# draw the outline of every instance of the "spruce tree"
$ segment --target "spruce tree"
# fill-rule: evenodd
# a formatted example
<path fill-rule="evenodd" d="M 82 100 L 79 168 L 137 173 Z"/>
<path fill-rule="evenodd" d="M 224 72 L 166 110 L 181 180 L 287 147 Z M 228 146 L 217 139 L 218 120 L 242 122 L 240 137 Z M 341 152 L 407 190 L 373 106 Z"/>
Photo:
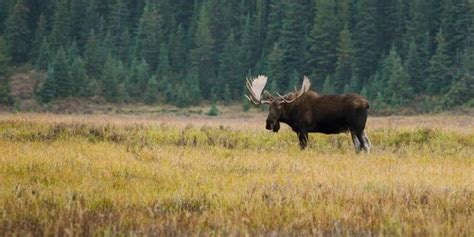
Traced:
<path fill-rule="evenodd" d="M 191 69 L 192 71 L 190 77 L 194 81 L 197 76 L 199 84 L 199 89 L 204 97 L 209 99 L 211 86 L 215 81 L 215 71 L 213 59 L 214 59 L 214 53 L 213 49 L 214 41 L 210 32 L 209 23 L 209 14 L 207 9 L 204 4 L 199 11 L 196 32 L 194 38 L 194 47 L 191 51 Z"/>
<path fill-rule="evenodd" d="M 63 98 L 68 97 L 72 95 L 73 87 L 70 74 L 69 67 L 68 67 L 66 55 L 64 50 L 61 46 L 58 51 L 55 57 L 53 62 L 54 76 L 54 80 L 56 84 L 56 92 L 57 97 L 59 97 Z"/>
<path fill-rule="evenodd" d="M 265 51 L 269 53 L 271 52 L 275 44 L 278 40 L 280 36 L 282 28 L 283 22 L 282 24 L 282 20 L 284 16 L 284 9 L 283 0 L 271 0 L 269 4 L 269 9 L 268 24 L 266 34 L 265 47 Z"/>
<path fill-rule="evenodd" d="M 405 62 L 405 67 L 410 76 L 411 81 L 410 83 L 415 93 L 416 92 L 420 92 L 422 91 L 425 84 L 424 81 L 426 75 L 424 75 L 423 64 L 415 41 L 413 39 L 410 43 L 408 53 L 407 59 Z"/>
<path fill-rule="evenodd" d="M 283 71 L 284 67 L 283 66 L 283 54 L 281 49 L 280 48 L 278 43 L 275 43 L 272 50 L 269 55 L 268 58 L 268 77 L 271 78 L 271 79 L 275 86 L 274 86 L 277 91 L 281 89 L 285 89 L 287 88 L 282 85 L 286 85 L 288 83 L 284 83 L 285 78 L 286 78 Z"/>
<path fill-rule="evenodd" d="M 52 102 L 56 96 L 57 87 L 55 79 L 54 70 L 52 64 L 49 64 L 48 67 L 46 80 L 43 85 L 39 93 L 40 98 L 42 103 L 46 104 Z"/>
<path fill-rule="evenodd" d="M 6 37 L 7 45 L 10 57 L 12 62 L 17 64 L 26 62 L 30 53 L 30 45 L 31 31 L 28 25 L 28 15 L 29 9 L 25 5 L 24 0 L 17 0 L 6 22 Z"/>
<path fill-rule="evenodd" d="M 376 0 L 360 0 L 358 3 L 358 14 L 356 18 L 356 22 L 354 34 L 354 71 L 358 76 L 359 82 L 352 82 L 355 83 L 358 91 L 366 84 L 368 79 L 375 71 L 378 62 L 379 50 L 377 46 L 376 9 Z"/>
<path fill-rule="evenodd" d="M 67 0 L 58 0 L 56 3 L 56 7 L 52 25 L 52 31 L 50 37 L 51 37 L 50 41 L 52 49 L 55 50 L 59 49 L 61 47 L 66 47 L 70 39 L 70 17 L 67 5 Z"/>
<path fill-rule="evenodd" d="M 282 22 L 283 24 L 279 41 L 279 46 L 282 50 L 283 72 L 285 76 L 290 76 L 294 70 L 301 72 L 303 68 L 303 60 L 302 53 L 305 47 L 305 42 L 304 37 L 300 37 L 305 34 L 305 21 L 303 13 L 304 11 L 301 1 L 285 1 L 286 9 L 286 13 L 284 18 Z M 288 87 L 287 83 L 281 86 Z"/>
<path fill-rule="evenodd" d="M 47 35 L 46 28 L 46 20 L 44 16 L 45 15 L 41 15 L 38 22 L 35 33 L 34 41 L 33 42 L 31 52 L 31 58 L 34 63 L 37 59 L 41 49 L 43 41 Z"/>
<path fill-rule="evenodd" d="M 159 62 L 157 69 L 157 77 L 160 78 L 167 76 L 169 76 L 171 72 L 171 69 L 169 57 L 169 53 L 168 46 L 163 42 L 160 47 L 160 51 Z"/>
<path fill-rule="evenodd" d="M 336 3 L 331 0 L 317 0 L 317 11 L 312 30 L 309 32 L 308 43 L 309 51 L 307 57 L 308 66 L 313 70 L 324 80 L 328 74 L 333 74 L 336 66 L 337 57 L 336 50 L 336 44 L 338 36 L 338 28 L 336 14 Z"/>
<path fill-rule="evenodd" d="M 91 84 L 87 75 L 84 62 L 83 61 L 80 56 L 76 56 L 76 57 L 73 62 L 71 68 L 71 79 L 73 88 L 72 95 L 79 97 L 86 97 L 91 96 L 92 93 L 91 88 Z"/>
<path fill-rule="evenodd" d="M 427 83 L 427 92 L 432 95 L 442 94 L 448 91 L 451 82 L 453 77 L 451 69 L 448 67 L 451 65 L 451 61 L 448 55 L 446 41 L 443 35 L 440 30 L 437 36 L 437 46 L 435 56 L 434 54 L 430 61 L 429 73 L 429 77 Z"/>
<path fill-rule="evenodd" d="M 352 71 L 353 51 L 351 45 L 351 37 L 350 32 L 347 25 L 346 25 L 339 35 L 339 40 L 337 48 L 337 59 L 335 75 L 334 81 L 334 85 L 335 93 L 339 93 L 343 92 L 345 85 L 350 83 L 352 75 Z"/>
<path fill-rule="evenodd" d="M 324 94 L 333 94 L 335 93 L 335 89 L 334 78 L 330 75 L 328 75 L 325 80 L 323 85 L 322 92 Z"/>
<path fill-rule="evenodd" d="M 8 70 L 9 58 L 7 57 L 6 48 L 6 43 L 2 36 L 1 38 L 0 36 L 0 104 L 6 104 L 8 105 L 12 103 L 12 98 L 10 94 L 9 74 Z"/>
<path fill-rule="evenodd" d="M 158 12 L 156 8 L 152 3 L 148 2 L 141 17 L 139 22 L 139 26 L 136 38 L 135 55 L 139 58 L 144 58 L 149 65 L 151 70 L 155 70 L 159 62 L 159 49 L 163 39 L 161 31 L 162 27 L 162 23 Z"/>
<path fill-rule="evenodd" d="M 48 64 L 49 64 L 52 57 L 50 47 L 46 37 L 44 37 L 42 42 L 41 45 L 38 56 L 35 63 L 37 71 L 38 70 L 47 70 L 48 68 Z"/>
<path fill-rule="evenodd" d="M 148 83 L 144 96 L 144 100 L 146 104 L 152 104 L 156 103 L 158 95 L 158 84 L 156 75 L 154 75 L 149 79 Z"/>
<path fill-rule="evenodd" d="M 243 82 L 244 75 L 240 66 L 240 62 L 237 60 L 235 60 L 236 55 L 238 55 L 239 49 L 233 32 L 232 31 L 225 43 L 224 49 L 220 56 L 219 63 L 219 70 L 218 75 L 219 79 L 219 84 L 218 88 L 223 89 L 221 85 L 227 85 L 229 92 L 229 98 L 236 98 L 241 95 L 241 86 Z M 222 90 L 217 93 L 221 95 L 225 92 Z"/>
<path fill-rule="evenodd" d="M 101 77 L 101 73 L 103 65 L 103 61 L 101 60 L 101 56 L 99 51 L 99 47 L 95 32 L 94 30 L 91 30 L 85 47 L 84 58 L 86 69 L 88 76 L 88 77 L 98 79 Z"/>
<path fill-rule="evenodd" d="M 390 52 L 384 63 L 385 67 L 385 71 L 383 72 L 386 76 L 388 80 L 386 95 L 389 99 L 391 105 L 396 106 L 403 106 L 407 105 L 414 96 L 412 88 L 410 85 L 410 77 L 408 73 L 403 66 L 400 57 L 393 46 Z"/>
<path fill-rule="evenodd" d="M 120 98 L 119 97 L 119 78 L 118 67 L 117 63 L 113 58 L 111 54 L 110 53 L 107 57 L 104 67 L 100 83 L 101 85 L 101 89 L 102 95 L 105 100 L 109 102 L 118 102 Z"/>

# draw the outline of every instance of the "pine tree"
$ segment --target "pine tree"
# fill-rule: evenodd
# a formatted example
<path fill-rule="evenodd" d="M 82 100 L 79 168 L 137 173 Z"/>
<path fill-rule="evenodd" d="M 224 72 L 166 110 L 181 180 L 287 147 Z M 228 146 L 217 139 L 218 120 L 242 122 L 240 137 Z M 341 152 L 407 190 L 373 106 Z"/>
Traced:
<path fill-rule="evenodd" d="M 55 14 L 53 19 L 53 23 L 52 30 L 50 37 L 51 37 L 50 41 L 52 49 L 55 50 L 59 49 L 61 47 L 66 47 L 70 39 L 70 19 L 69 12 L 67 6 L 67 0 L 59 0 L 56 4 Z"/>
<path fill-rule="evenodd" d="M 49 44 L 46 37 L 44 37 L 42 42 L 41 45 L 38 56 L 36 60 L 36 69 L 39 70 L 46 70 L 48 69 L 49 59 L 50 61 L 52 57 Z"/>
<path fill-rule="evenodd" d="M 367 82 L 367 79 L 374 73 L 377 65 L 379 53 L 377 46 L 376 10 L 376 0 L 360 0 L 358 3 L 358 15 L 356 18 L 356 22 L 354 34 L 354 71 L 358 76 L 359 82 L 355 82 L 359 91 Z"/>
<path fill-rule="evenodd" d="M 420 92 L 422 91 L 425 84 L 424 82 L 425 76 L 423 70 L 423 63 L 420 57 L 420 55 L 415 41 L 413 40 L 412 39 L 409 46 L 408 55 L 407 59 L 405 63 L 405 67 L 410 76 L 411 80 L 410 84 L 414 90 L 414 92 Z"/>
<path fill-rule="evenodd" d="M 268 75 L 271 79 L 274 84 L 274 88 L 276 92 L 277 91 L 281 89 L 287 89 L 282 85 L 286 85 L 284 81 L 286 77 L 283 73 L 283 59 L 282 55 L 283 55 L 282 51 L 280 48 L 278 43 L 275 43 L 274 47 L 273 48 L 268 57 Z"/>
<path fill-rule="evenodd" d="M 109 54 L 106 60 L 103 71 L 101 79 L 101 89 L 102 95 L 105 99 L 106 101 L 111 102 L 118 102 L 120 98 L 119 97 L 119 76 L 117 62 L 112 58 L 111 54 Z"/>
<path fill-rule="evenodd" d="M 171 72 L 171 69 L 169 57 L 169 53 L 168 46 L 163 42 L 160 47 L 159 66 L 158 64 L 157 71 L 157 77 L 160 78 L 167 76 L 169 76 Z"/>
<path fill-rule="evenodd" d="M 352 64 L 353 54 L 351 44 L 351 36 L 347 24 L 341 32 L 340 32 L 338 45 L 337 50 L 337 59 L 335 75 L 334 84 L 335 93 L 339 93 L 343 92 L 345 85 L 350 83 L 352 75 Z"/>
<path fill-rule="evenodd" d="M 190 78 L 195 79 L 196 75 L 199 82 L 199 89 L 204 97 L 209 99 L 211 86 L 215 81 L 214 55 L 213 49 L 214 41 L 210 32 L 209 25 L 209 14 L 207 10 L 205 5 L 199 10 L 199 14 L 197 22 L 197 26 L 196 32 L 194 38 L 194 47 L 191 51 L 191 68 L 192 72 Z"/>
<path fill-rule="evenodd" d="M 316 74 L 323 78 L 330 74 L 333 74 L 336 66 L 337 57 L 336 50 L 336 45 L 338 34 L 338 28 L 336 14 L 336 3 L 331 0 L 317 0 L 317 11 L 312 30 L 310 31 L 308 39 L 309 51 L 307 57 L 308 66 L 313 70 L 315 70 Z"/>
<path fill-rule="evenodd" d="M 239 56 L 242 72 L 241 73 L 247 74 L 252 72 L 256 62 L 259 57 L 256 46 L 257 45 L 256 40 L 257 39 L 255 26 L 254 22 L 255 20 L 248 14 L 245 21 L 245 24 L 243 28 L 241 44 L 241 48 L 239 51 L 240 55 Z"/>
<path fill-rule="evenodd" d="M 282 28 L 283 22 L 282 24 L 282 20 L 284 16 L 284 8 L 283 1 L 281 0 L 271 0 L 269 4 L 269 9 L 268 24 L 266 34 L 265 47 L 265 51 L 269 53 L 271 52 L 274 46 L 274 45 L 278 40 L 280 36 Z"/>
<path fill-rule="evenodd" d="M 51 63 L 50 65 L 49 63 L 48 67 L 46 80 L 43 85 L 39 93 L 40 98 L 42 103 L 46 104 L 52 102 L 56 96 L 57 85 L 56 84 L 54 72 L 54 69 Z"/>
<path fill-rule="evenodd" d="M 86 17 L 87 5 L 85 3 L 89 1 L 81 0 L 69 0 L 69 9 L 68 11 L 70 15 L 70 34 L 71 40 L 77 42 L 79 49 L 83 50 L 87 40 L 87 36 L 91 29 L 87 29 L 84 35 L 83 31 Z"/>
<path fill-rule="evenodd" d="M 152 104 L 156 103 L 158 95 L 157 96 L 158 90 L 158 85 L 157 78 L 154 74 L 149 80 L 148 83 L 144 96 L 145 103 L 148 104 Z"/>
<path fill-rule="evenodd" d="M 325 80 L 324 83 L 322 91 L 323 94 L 333 94 L 335 93 L 335 89 L 334 78 L 330 75 L 328 75 Z"/>
<path fill-rule="evenodd" d="M 7 45 L 10 57 L 12 62 L 17 64 L 26 62 L 30 53 L 30 43 L 31 32 L 28 26 L 28 15 L 29 9 L 27 9 L 23 0 L 17 0 L 15 5 L 12 10 L 6 22 L 6 37 Z"/>
<path fill-rule="evenodd" d="M 55 57 L 53 62 L 54 76 L 54 80 L 56 84 L 56 92 L 57 97 L 59 97 L 63 98 L 68 97 L 72 95 L 73 88 L 71 80 L 70 72 L 68 67 L 66 55 L 63 48 L 61 47 L 58 51 Z"/>
<path fill-rule="evenodd" d="M 74 60 L 71 67 L 71 79 L 72 83 L 73 91 L 72 95 L 79 97 L 86 97 L 91 96 L 92 92 L 91 90 L 91 86 L 86 72 L 85 65 L 81 57 L 77 56 Z"/>
<path fill-rule="evenodd" d="M 143 58 L 141 61 L 135 60 L 132 63 L 130 67 L 129 74 L 127 77 L 126 84 L 127 92 L 131 99 L 139 100 L 143 98 L 143 93 L 146 89 L 150 75 L 150 71 L 149 66 Z"/>
<path fill-rule="evenodd" d="M 427 82 L 427 92 L 433 95 L 444 93 L 448 91 L 453 76 L 450 68 L 451 62 L 448 55 L 446 41 L 442 33 L 440 31 L 437 36 L 437 46 L 435 55 L 431 58 L 430 62 L 429 73 L 429 78 Z"/>
<path fill-rule="evenodd" d="M 6 47 L 6 43 L 2 36 L 1 38 L 0 36 L 0 104 L 6 104 L 8 105 L 12 103 L 12 98 L 10 94 L 10 88 L 9 79 L 8 81 L 9 74 L 8 69 L 9 59 L 7 56 Z"/>
<path fill-rule="evenodd" d="M 31 58 L 34 63 L 37 59 L 41 49 L 43 41 L 47 35 L 46 28 L 46 20 L 44 16 L 45 15 L 41 15 L 38 22 L 35 33 L 35 37 L 33 43 L 31 53 Z"/>
<path fill-rule="evenodd" d="M 384 63 L 384 69 L 383 74 L 385 74 L 388 80 L 386 95 L 389 99 L 391 105 L 396 106 L 402 106 L 407 105 L 414 96 L 412 88 L 410 85 L 410 76 L 401 63 L 401 59 L 393 46 L 390 52 Z"/>
<path fill-rule="evenodd" d="M 99 79 L 101 77 L 102 67 L 103 61 L 101 61 L 101 56 L 99 51 L 99 47 L 96 36 L 94 30 L 91 30 L 90 34 L 88 38 L 87 43 L 85 47 L 84 57 L 86 69 L 88 76 L 88 77 L 93 78 Z"/>
<path fill-rule="evenodd" d="M 185 30 L 181 24 L 177 27 L 173 40 L 169 40 L 169 44 L 170 50 L 169 49 L 170 57 L 170 64 L 175 72 L 181 72 L 185 70 L 187 59 L 188 61 L 188 41 Z"/>
<path fill-rule="evenodd" d="M 127 4 L 124 0 L 116 0 L 112 6 L 108 21 L 108 30 L 111 34 L 112 42 L 112 50 L 113 54 L 117 56 L 124 61 L 128 58 L 128 48 L 130 43 L 130 39 L 129 28 L 130 16 Z"/>
<path fill-rule="evenodd" d="M 136 53 L 135 55 L 139 58 L 144 58 L 149 65 L 151 70 L 155 70 L 159 62 L 159 49 L 161 44 L 163 40 L 161 31 L 162 27 L 162 23 L 158 12 L 156 8 L 152 3 L 148 2 L 140 19 L 138 31 L 136 39 Z"/>
<path fill-rule="evenodd" d="M 305 43 L 304 38 L 300 36 L 305 34 L 304 28 L 305 24 L 305 19 L 301 13 L 304 12 L 303 5 L 300 1 L 289 1 L 285 2 L 286 8 L 286 13 L 283 19 L 283 25 L 279 42 L 279 46 L 282 50 L 283 72 L 285 76 L 290 76 L 294 70 L 301 72 L 303 68 L 303 61 L 302 52 L 305 47 Z M 284 84 L 283 87 L 288 87 L 288 84 Z"/>
<path fill-rule="evenodd" d="M 229 98 L 238 98 L 241 94 L 241 87 L 243 80 L 242 81 L 243 75 L 239 60 L 235 60 L 236 55 L 238 55 L 239 49 L 233 32 L 231 32 L 225 44 L 223 52 L 220 56 L 219 63 L 219 74 L 218 72 L 219 83 L 217 84 L 221 85 L 216 87 L 223 89 L 222 85 L 227 85 L 229 92 Z M 218 94 L 220 95 L 224 93 L 224 91 L 219 91 Z"/>

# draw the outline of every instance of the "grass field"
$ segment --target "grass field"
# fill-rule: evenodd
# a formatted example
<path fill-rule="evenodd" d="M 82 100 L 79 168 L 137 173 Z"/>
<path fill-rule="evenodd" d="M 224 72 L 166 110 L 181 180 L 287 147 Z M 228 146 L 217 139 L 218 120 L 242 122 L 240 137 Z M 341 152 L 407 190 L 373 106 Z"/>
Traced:
<path fill-rule="evenodd" d="M 300 151 L 295 134 L 285 127 L 277 135 L 264 130 L 265 115 L 260 113 L 243 117 L 164 117 L 160 116 L 8 114 L 0 115 L 0 235 L 58 235 L 62 236 L 119 235 L 233 235 L 307 235 L 474 236 L 474 118 L 470 116 L 434 116 L 369 118 L 367 132 L 373 144 L 372 154 L 355 155 L 348 134 L 330 136 L 310 134 L 309 150 Z"/>

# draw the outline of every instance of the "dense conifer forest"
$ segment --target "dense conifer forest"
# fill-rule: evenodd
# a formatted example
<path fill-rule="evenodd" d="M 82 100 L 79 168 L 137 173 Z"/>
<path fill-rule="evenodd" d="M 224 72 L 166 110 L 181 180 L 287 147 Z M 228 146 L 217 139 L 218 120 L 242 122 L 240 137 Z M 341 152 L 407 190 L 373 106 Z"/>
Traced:
<path fill-rule="evenodd" d="M 427 110 L 449 109 L 455 106 L 474 106 L 474 34 L 473 23 L 474 2 L 470 0 L 61 0 L 0 0 L 0 103 L 8 104 L 14 101 L 9 91 L 9 79 L 19 67 L 27 65 L 43 73 L 45 79 L 36 88 L 36 99 L 45 104 L 67 97 L 88 98 L 101 98 L 109 102 L 130 103 L 164 103 L 187 106 L 206 101 L 227 103 L 243 101 L 245 77 L 260 74 L 269 75 L 268 91 L 284 93 L 301 82 L 303 75 L 308 75 L 313 83 L 313 89 L 324 94 L 355 92 L 367 96 L 375 109 L 401 108 L 418 104 Z"/>

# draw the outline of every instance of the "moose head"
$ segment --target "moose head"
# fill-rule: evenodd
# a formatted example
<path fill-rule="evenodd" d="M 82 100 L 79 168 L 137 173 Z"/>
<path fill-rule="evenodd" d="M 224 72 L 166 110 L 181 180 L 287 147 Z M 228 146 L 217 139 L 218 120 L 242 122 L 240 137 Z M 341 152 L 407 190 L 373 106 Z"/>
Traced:
<path fill-rule="evenodd" d="M 299 98 L 308 91 L 310 87 L 310 83 L 309 79 L 305 76 L 300 90 L 295 89 L 295 91 L 286 94 L 282 96 L 278 93 L 276 93 L 277 97 L 273 96 L 270 92 L 264 90 L 267 82 L 268 76 L 260 75 L 255 78 L 247 78 L 246 83 L 247 88 L 249 92 L 249 96 L 245 95 L 247 99 L 251 102 L 256 105 L 265 104 L 269 104 L 269 113 L 266 122 L 266 129 L 278 132 L 280 128 L 280 120 L 283 113 L 288 109 L 289 105 L 293 104 Z"/>

